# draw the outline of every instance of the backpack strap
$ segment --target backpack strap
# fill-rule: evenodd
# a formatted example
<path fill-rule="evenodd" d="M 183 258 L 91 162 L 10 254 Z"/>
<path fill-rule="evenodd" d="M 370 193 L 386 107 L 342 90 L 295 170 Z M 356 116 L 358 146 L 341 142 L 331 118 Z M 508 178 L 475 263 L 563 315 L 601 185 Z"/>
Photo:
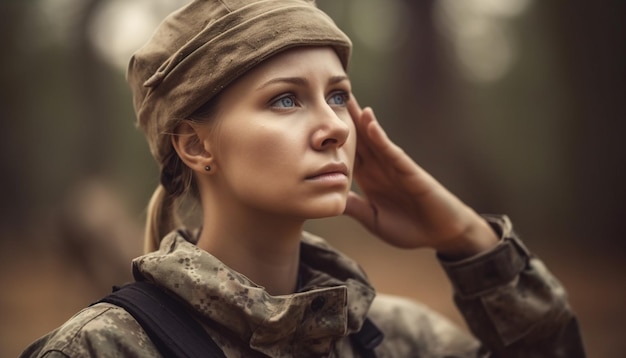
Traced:
<path fill-rule="evenodd" d="M 225 355 L 204 329 L 190 314 L 180 301 L 155 285 L 144 281 L 137 281 L 118 288 L 98 302 L 106 302 L 123 308 L 137 320 L 161 354 L 165 357 L 193 358 L 198 357 L 225 358 Z"/>
<path fill-rule="evenodd" d="M 374 324 L 369 318 L 366 318 L 362 326 L 361 330 L 350 335 L 350 338 L 353 345 L 359 353 L 362 358 L 377 358 L 374 349 L 382 342 L 384 335 Z"/>
<path fill-rule="evenodd" d="M 106 302 L 123 308 L 135 318 L 164 357 L 194 358 L 198 357 L 221 358 L 226 358 L 223 352 L 206 331 L 191 315 L 182 302 L 155 285 L 144 281 L 137 281 L 114 289 L 112 293 L 95 303 Z M 384 335 L 373 323 L 370 319 L 366 318 L 360 331 L 350 335 L 351 342 L 362 358 L 376 358 L 374 348 L 382 342 Z"/>

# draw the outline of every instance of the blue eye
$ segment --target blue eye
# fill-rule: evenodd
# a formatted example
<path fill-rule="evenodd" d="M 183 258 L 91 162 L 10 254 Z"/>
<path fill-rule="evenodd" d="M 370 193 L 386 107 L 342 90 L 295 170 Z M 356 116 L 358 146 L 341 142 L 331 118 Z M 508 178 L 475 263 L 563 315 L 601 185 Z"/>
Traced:
<path fill-rule="evenodd" d="M 328 99 L 328 103 L 331 105 L 340 106 L 345 106 L 348 99 L 348 95 L 344 92 L 336 92 L 332 94 L 331 94 Z"/>
<path fill-rule="evenodd" d="M 279 98 L 273 102 L 271 104 L 272 107 L 285 108 L 290 108 L 294 107 L 296 103 L 295 98 L 293 95 L 290 95 Z"/>

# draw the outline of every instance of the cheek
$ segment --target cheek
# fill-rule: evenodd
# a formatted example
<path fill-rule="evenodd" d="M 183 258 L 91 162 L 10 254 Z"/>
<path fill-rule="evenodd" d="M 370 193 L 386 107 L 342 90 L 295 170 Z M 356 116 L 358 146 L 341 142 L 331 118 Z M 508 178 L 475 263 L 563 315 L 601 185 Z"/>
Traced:
<path fill-rule="evenodd" d="M 300 138 L 296 133 L 257 126 L 235 137 L 230 138 L 230 143 L 222 148 L 229 153 L 224 153 L 222 168 L 226 187 L 223 188 L 233 195 L 233 199 L 247 206 L 271 212 L 284 212 L 293 210 L 292 204 L 293 198 L 301 194 L 301 188 L 300 183 L 306 174 L 303 169 L 302 160 L 304 154 Z"/>
<path fill-rule="evenodd" d="M 287 131 L 265 126 L 252 126 L 248 124 L 247 128 L 233 133 L 228 138 L 223 138 L 224 142 L 228 141 L 227 146 L 223 146 L 224 152 L 222 156 L 225 167 L 231 175 L 240 177 L 250 175 L 258 179 L 280 176 L 292 176 L 298 174 L 293 171 L 302 155 L 302 141 L 295 131 Z"/>

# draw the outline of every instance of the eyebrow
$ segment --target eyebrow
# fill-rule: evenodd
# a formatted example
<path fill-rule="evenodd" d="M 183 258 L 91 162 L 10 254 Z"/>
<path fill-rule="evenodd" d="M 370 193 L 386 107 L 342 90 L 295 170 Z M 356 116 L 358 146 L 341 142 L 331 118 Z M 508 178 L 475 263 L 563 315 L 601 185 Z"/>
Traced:
<path fill-rule="evenodd" d="M 303 87 L 308 86 L 309 82 L 306 78 L 300 77 L 277 77 L 279 78 L 274 78 L 264 83 L 256 89 L 260 90 L 271 85 L 278 83 L 288 83 Z M 350 79 L 344 75 L 340 75 L 338 76 L 333 76 L 328 80 L 328 85 L 333 85 L 338 83 Z"/>

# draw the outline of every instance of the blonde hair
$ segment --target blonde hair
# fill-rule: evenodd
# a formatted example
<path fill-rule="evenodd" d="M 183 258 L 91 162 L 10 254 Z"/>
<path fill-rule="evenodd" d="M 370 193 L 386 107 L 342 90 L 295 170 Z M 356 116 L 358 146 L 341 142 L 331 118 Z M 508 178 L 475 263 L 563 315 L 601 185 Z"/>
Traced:
<path fill-rule="evenodd" d="M 148 203 L 146 224 L 144 236 L 144 252 L 147 253 L 154 251 L 159 248 L 160 239 L 168 232 L 174 228 L 177 224 L 174 213 L 172 213 L 172 204 L 171 200 L 165 200 L 170 197 L 163 186 L 159 184 Z"/>
<path fill-rule="evenodd" d="M 182 161 L 172 145 L 171 140 L 155 141 L 163 146 L 158 149 L 160 153 L 164 153 L 160 166 L 160 182 L 153 194 L 148 205 L 144 236 L 144 252 L 148 253 L 157 250 L 162 239 L 169 233 L 185 224 L 191 215 L 183 215 L 183 206 L 189 202 L 197 203 L 199 199 L 199 192 L 191 169 Z M 187 120 L 173 120 L 169 122 L 169 129 L 160 134 L 170 139 L 177 134 L 177 128 L 183 123 L 207 123 L 209 119 L 216 116 L 218 102 L 220 97 L 219 94 L 197 109 Z M 196 207 L 192 206 L 192 211 L 196 211 Z"/>
<path fill-rule="evenodd" d="M 185 195 L 191 192 L 190 188 L 193 187 L 193 175 L 191 169 L 184 165 L 176 153 L 172 148 L 172 155 L 178 163 L 178 168 L 179 172 L 172 170 L 179 179 L 164 178 L 166 172 L 170 172 L 169 168 L 162 168 L 161 182 L 154 192 L 148 204 L 144 238 L 144 253 L 155 251 L 159 246 L 160 242 L 164 236 L 182 225 L 182 221 L 179 211 L 181 203 Z"/>

